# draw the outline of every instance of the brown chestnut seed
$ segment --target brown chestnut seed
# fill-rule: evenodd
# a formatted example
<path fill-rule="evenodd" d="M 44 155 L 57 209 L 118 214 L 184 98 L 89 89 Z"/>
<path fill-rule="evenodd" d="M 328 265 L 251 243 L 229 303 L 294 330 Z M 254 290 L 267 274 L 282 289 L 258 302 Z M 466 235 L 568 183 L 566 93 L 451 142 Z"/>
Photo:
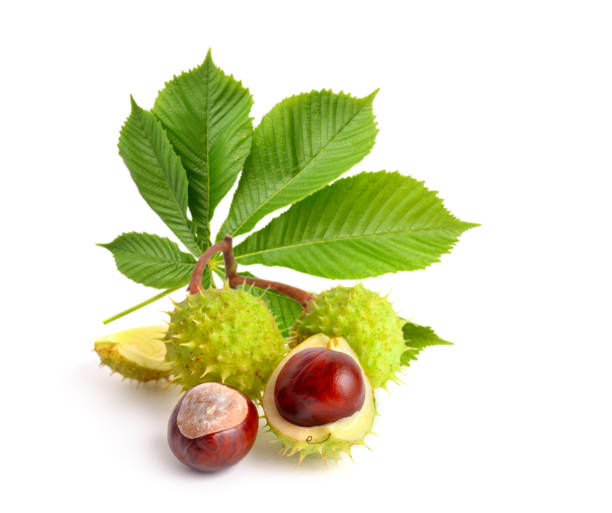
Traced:
<path fill-rule="evenodd" d="M 359 365 L 347 354 L 324 348 L 309 348 L 298 353 L 289 359 L 279 374 L 275 386 L 274 392 L 276 408 L 284 419 L 298 426 L 311 427 L 330 423 L 350 416 L 362 408 L 365 397 L 365 385 Z"/>
<path fill-rule="evenodd" d="M 198 471 L 212 472 L 226 468 L 240 461 L 250 450 L 255 440 L 258 427 L 258 414 L 255 406 L 249 398 L 234 388 L 216 382 L 208 382 L 196 386 L 185 393 L 176 406 L 170 418 L 168 426 L 168 442 L 171 450 L 181 462 Z"/>

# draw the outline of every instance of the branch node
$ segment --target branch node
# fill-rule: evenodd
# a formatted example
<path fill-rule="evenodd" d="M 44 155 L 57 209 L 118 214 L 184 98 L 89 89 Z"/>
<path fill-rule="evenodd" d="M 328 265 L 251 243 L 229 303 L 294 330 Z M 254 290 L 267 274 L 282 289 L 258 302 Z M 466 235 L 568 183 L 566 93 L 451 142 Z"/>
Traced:
<path fill-rule="evenodd" d="M 233 243 L 232 238 L 228 233 L 223 240 L 216 243 L 209 247 L 201 256 L 198 260 L 194 268 L 188 288 L 188 293 L 195 294 L 203 290 L 201 282 L 204 269 L 214 254 L 218 252 L 222 252 L 224 257 L 226 276 L 226 280 L 231 288 L 237 288 L 238 285 L 247 284 L 264 289 L 270 289 L 280 293 L 298 302 L 304 308 L 313 297 L 312 294 L 298 288 L 278 282 L 261 279 L 242 276 L 237 274 L 237 266 L 233 252 Z"/>

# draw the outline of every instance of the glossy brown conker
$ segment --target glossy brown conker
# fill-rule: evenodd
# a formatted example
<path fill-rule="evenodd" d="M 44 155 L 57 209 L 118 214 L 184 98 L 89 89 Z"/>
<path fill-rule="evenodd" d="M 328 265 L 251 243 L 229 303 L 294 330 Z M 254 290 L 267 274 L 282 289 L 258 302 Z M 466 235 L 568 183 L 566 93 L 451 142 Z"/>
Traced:
<path fill-rule="evenodd" d="M 351 415 L 362 408 L 365 397 L 365 384 L 360 367 L 350 356 L 345 353 L 324 348 L 308 348 L 295 354 L 287 361 L 278 375 L 274 391 L 275 404 L 278 411 L 284 419 L 298 426 L 310 427 L 331 423 Z"/>
<path fill-rule="evenodd" d="M 174 409 L 168 424 L 168 441 L 170 448 L 179 461 L 196 470 L 206 472 L 212 472 L 224 469 L 240 461 L 250 450 L 255 440 L 258 428 L 258 415 L 256 407 L 248 397 L 232 387 L 218 383 L 208 382 L 196 386 L 185 393 Z"/>

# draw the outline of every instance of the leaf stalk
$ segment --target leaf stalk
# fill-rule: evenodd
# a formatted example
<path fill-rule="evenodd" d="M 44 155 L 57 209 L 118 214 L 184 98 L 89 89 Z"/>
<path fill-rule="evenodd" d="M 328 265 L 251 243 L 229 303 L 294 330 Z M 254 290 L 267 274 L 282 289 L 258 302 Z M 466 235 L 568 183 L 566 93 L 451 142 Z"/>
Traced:
<path fill-rule="evenodd" d="M 164 291 L 146 300 L 123 311 L 104 320 L 103 323 L 105 325 L 129 314 L 160 299 L 177 290 L 183 287 L 183 285 L 177 287 L 164 290 Z"/>
<path fill-rule="evenodd" d="M 216 243 L 206 250 L 198 260 L 192 274 L 188 289 L 189 293 L 194 294 L 199 293 L 202 289 L 202 274 L 208 263 L 214 254 L 222 251 L 224 259 L 226 274 L 226 280 L 231 288 L 235 288 L 240 285 L 245 284 L 253 285 L 263 289 L 272 289 L 298 302 L 304 308 L 313 297 L 310 293 L 298 288 L 283 283 L 257 278 L 242 276 L 237 273 L 237 265 L 234 257 L 232 237 L 227 234 L 224 239 Z"/>

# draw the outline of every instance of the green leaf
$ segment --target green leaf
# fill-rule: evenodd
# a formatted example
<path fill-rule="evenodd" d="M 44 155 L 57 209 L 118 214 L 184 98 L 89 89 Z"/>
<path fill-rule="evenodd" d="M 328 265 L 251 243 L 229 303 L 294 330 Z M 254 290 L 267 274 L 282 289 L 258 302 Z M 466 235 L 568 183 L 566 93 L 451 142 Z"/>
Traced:
<path fill-rule="evenodd" d="M 132 111 L 121 130 L 119 141 L 119 151 L 141 195 L 149 205 L 194 255 L 199 256 L 202 252 L 196 241 L 192 226 L 186 214 L 188 193 L 186 172 L 174 151 L 159 121 L 150 113 L 140 108 L 131 97 Z"/>
<path fill-rule="evenodd" d="M 408 367 L 411 361 L 416 360 L 420 351 L 426 347 L 437 345 L 452 345 L 452 343 L 444 340 L 437 336 L 433 330 L 429 327 L 421 326 L 408 321 L 403 327 L 403 333 L 405 342 L 407 349 L 401 356 L 401 364 Z"/>
<path fill-rule="evenodd" d="M 477 225 L 460 221 L 449 213 L 435 193 L 425 188 L 423 184 L 410 177 L 384 171 L 376 173 L 364 173 L 340 180 L 296 204 L 261 230 L 253 234 L 235 248 L 236 260 L 242 264 L 262 264 L 272 266 L 283 266 L 314 275 L 337 279 L 359 279 L 396 271 L 421 269 L 438 260 L 440 256 L 450 250 L 462 232 Z"/>
<path fill-rule="evenodd" d="M 266 290 L 255 287 L 251 287 L 251 293 L 255 294 L 262 298 L 267 304 L 277 322 L 279 330 L 285 339 L 291 335 L 291 329 L 302 312 L 302 307 L 294 300 L 284 295 L 272 290 Z"/>
<path fill-rule="evenodd" d="M 174 78 L 167 83 L 156 99 L 152 112 L 159 119 L 166 130 L 169 138 L 186 169 L 189 186 L 189 207 L 201 243 L 207 245 L 210 237 L 209 224 L 216 206 L 230 189 L 243 166 L 251 146 L 252 122 L 249 114 L 253 101 L 249 91 L 231 76 L 227 76 L 214 64 L 209 51 L 203 64 Z"/>
<path fill-rule="evenodd" d="M 267 214 L 306 197 L 335 179 L 361 160 L 372 149 L 377 131 L 371 104 L 376 93 L 364 98 L 358 99 L 342 93 L 336 94 L 325 90 L 319 92 L 315 91 L 288 98 L 278 104 L 265 116 L 254 132 L 252 150 L 247 160 L 227 218 L 222 227 L 217 238 L 221 238 L 226 234 L 236 235 L 248 232 Z"/>
<path fill-rule="evenodd" d="M 138 283 L 161 289 L 168 289 L 182 286 L 188 283 L 196 261 L 192 255 L 181 252 L 177 244 L 166 238 L 146 233 L 131 232 L 122 234 L 110 243 L 98 245 L 111 251 L 115 260 L 118 270 L 127 277 Z"/>
<path fill-rule="evenodd" d="M 249 285 L 241 285 L 237 288 L 243 288 L 258 297 L 261 297 L 267 304 L 276 320 L 282 335 L 286 338 L 290 337 L 291 333 L 291 329 L 300 315 L 302 314 L 303 310 L 300 304 L 294 300 L 284 295 L 273 290 L 261 288 Z M 250 272 L 240 272 L 239 274 L 243 276 L 254 277 Z"/>
<path fill-rule="evenodd" d="M 303 310 L 300 304 L 294 300 L 284 295 L 272 290 L 267 290 L 262 298 L 267 302 L 269 307 L 276 319 L 281 334 L 286 338 L 291 335 L 291 330 L 299 316 L 302 314 Z"/>

